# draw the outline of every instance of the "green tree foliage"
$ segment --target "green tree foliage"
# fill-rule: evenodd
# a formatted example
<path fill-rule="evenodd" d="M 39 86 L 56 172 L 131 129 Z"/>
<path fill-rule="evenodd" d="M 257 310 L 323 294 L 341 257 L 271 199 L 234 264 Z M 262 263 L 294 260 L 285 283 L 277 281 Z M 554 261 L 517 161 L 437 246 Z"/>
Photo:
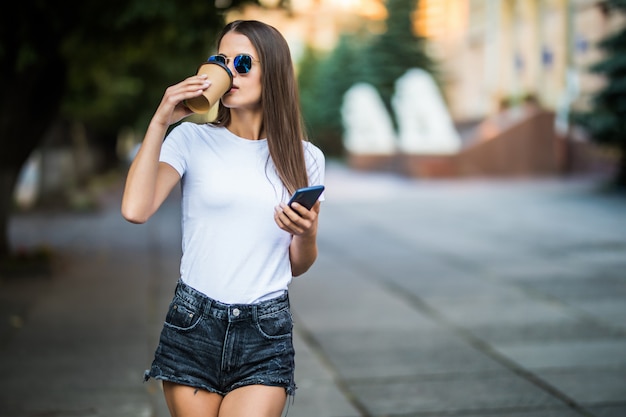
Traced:
<path fill-rule="evenodd" d="M 593 96 L 590 111 L 573 113 L 572 118 L 573 122 L 582 126 L 587 130 L 593 140 L 600 144 L 617 148 L 621 154 L 621 161 L 615 177 L 615 184 L 621 187 L 626 187 L 626 24 L 621 29 L 603 39 L 598 45 L 606 54 L 606 58 L 589 68 L 592 72 L 603 75 L 606 80 L 606 85 Z M 604 5 L 609 13 L 620 13 L 626 16 L 626 0 L 607 0 Z"/>
<path fill-rule="evenodd" d="M 324 54 L 309 48 L 299 66 L 299 84 L 301 92 L 301 103 L 304 116 L 311 139 L 328 155 L 339 156 L 343 154 L 341 107 L 344 94 L 353 84 L 364 79 L 361 52 L 362 48 L 354 36 L 344 35 L 340 39 L 337 46 L 332 52 Z"/>
<path fill-rule="evenodd" d="M 191 74 L 212 49 L 215 36 L 223 24 L 223 9 L 218 9 L 212 0 L 189 0 L 183 3 L 164 0 L 85 0 L 64 5 L 40 0 L 23 0 L 12 4 L 12 12 L 0 13 L 0 75 L 3 85 L 0 95 L 0 196 L 0 258 L 9 252 L 7 225 L 14 187 L 21 167 L 54 122 L 60 119 L 74 121 L 84 125 L 92 138 L 113 149 L 119 128 L 125 126 L 145 126 L 165 88 Z M 235 7 L 248 0 L 231 0 L 230 7 Z"/>
<path fill-rule="evenodd" d="M 135 126 L 142 129 L 156 107 L 166 86 L 178 81 L 194 72 L 198 64 L 206 59 L 214 47 L 215 36 L 223 25 L 223 10 L 215 8 L 215 1 L 193 0 L 182 3 L 160 0 L 141 0 L 102 2 L 91 0 L 85 12 L 89 17 L 82 17 L 83 23 L 65 37 L 61 46 L 63 55 L 68 63 L 68 85 L 61 109 L 64 117 L 80 120 L 99 132 L 116 135 L 120 125 Z"/>
<path fill-rule="evenodd" d="M 387 31 L 372 41 L 367 57 L 368 80 L 378 91 L 396 126 L 397 122 L 391 106 L 391 99 L 395 90 L 395 82 L 408 70 L 412 68 L 420 68 L 428 72 L 437 78 L 437 67 L 434 60 L 427 54 L 426 39 L 415 34 L 413 27 L 413 20 L 419 1 L 413 0 L 387 0 L 388 17 L 386 21 Z"/>

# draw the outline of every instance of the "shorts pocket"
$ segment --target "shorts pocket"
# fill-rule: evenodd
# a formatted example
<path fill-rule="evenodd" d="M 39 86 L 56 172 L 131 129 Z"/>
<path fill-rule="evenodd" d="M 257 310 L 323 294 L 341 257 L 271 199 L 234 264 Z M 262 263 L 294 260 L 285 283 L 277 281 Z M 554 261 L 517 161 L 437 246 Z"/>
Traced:
<path fill-rule="evenodd" d="M 200 320 L 201 316 L 195 308 L 187 304 L 181 303 L 175 298 L 170 305 L 165 321 L 165 326 L 180 330 L 189 330 L 195 327 Z"/>
<path fill-rule="evenodd" d="M 290 309 L 286 308 L 282 310 L 274 313 L 271 313 L 258 317 L 256 324 L 258 329 L 262 336 L 269 339 L 278 339 L 291 337 L 293 326 L 293 321 Z"/>

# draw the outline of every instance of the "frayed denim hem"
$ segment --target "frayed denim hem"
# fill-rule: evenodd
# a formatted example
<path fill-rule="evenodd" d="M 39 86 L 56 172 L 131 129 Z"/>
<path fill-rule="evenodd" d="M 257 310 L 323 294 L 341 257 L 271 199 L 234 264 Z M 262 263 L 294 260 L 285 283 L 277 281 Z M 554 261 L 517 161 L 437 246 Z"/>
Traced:
<path fill-rule="evenodd" d="M 294 398 L 297 387 L 292 381 L 282 380 L 270 380 L 262 378 L 255 378 L 246 380 L 233 384 L 228 388 L 228 393 L 238 388 L 246 386 L 255 385 L 259 385 L 277 387 L 281 387 L 285 389 L 287 396 Z"/>
<path fill-rule="evenodd" d="M 151 378 L 156 380 L 165 381 L 188 386 L 199 389 L 205 390 L 209 392 L 218 394 L 222 396 L 227 394 L 213 387 L 183 378 L 172 376 L 168 376 L 160 375 L 152 376 L 150 370 L 146 370 L 144 374 L 144 382 L 147 382 Z"/>
<path fill-rule="evenodd" d="M 200 388 L 224 396 L 234 390 L 245 386 L 256 385 L 283 387 L 285 390 L 288 397 L 291 397 L 293 403 L 297 386 L 291 381 L 282 380 L 270 381 L 262 378 L 252 379 L 233 384 L 224 392 L 207 385 L 179 377 L 171 376 L 166 376 L 161 374 L 157 375 L 152 375 L 150 370 L 146 370 L 144 373 L 144 382 L 147 382 L 151 378 L 158 380 L 171 382 L 196 388 Z"/>

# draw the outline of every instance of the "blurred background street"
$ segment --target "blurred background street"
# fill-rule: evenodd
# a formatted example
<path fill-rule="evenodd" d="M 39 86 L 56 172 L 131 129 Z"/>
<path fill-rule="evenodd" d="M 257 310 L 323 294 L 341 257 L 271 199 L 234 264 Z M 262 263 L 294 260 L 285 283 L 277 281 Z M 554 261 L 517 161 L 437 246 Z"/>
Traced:
<path fill-rule="evenodd" d="M 180 212 L 176 192 L 145 226 L 130 225 L 120 215 L 121 184 L 164 89 L 191 75 L 216 49 L 216 36 L 225 23 L 237 19 L 257 19 L 275 26 L 289 42 L 298 83 L 302 111 L 309 138 L 328 157 L 327 190 L 320 223 L 318 263 L 290 286 L 296 325 L 298 393 L 287 414 L 298 417 L 626 417 L 626 28 L 626 0 L 187 0 L 182 8 L 177 2 L 86 0 L 61 9 L 53 2 L 24 0 L 14 4 L 14 12 L 0 14 L 0 64 L 3 86 L 0 96 L 0 417 L 168 416 L 158 383 L 142 381 L 143 370 L 149 366 L 178 274 L 180 255 Z M 207 124 L 216 115 L 216 106 L 207 114 L 192 114 L 186 121 Z"/>
<path fill-rule="evenodd" d="M 415 416 L 512 417 L 621 417 L 626 415 L 626 230 L 623 216 L 626 198 L 605 191 L 599 182 L 591 179 L 420 181 L 391 174 L 357 172 L 331 160 L 328 167 L 327 193 L 320 222 L 320 259 L 307 274 L 293 281 L 291 293 L 296 325 L 297 393 L 287 415 L 299 417 Z M 126 223 L 119 214 L 120 187 L 112 187 L 103 195 L 102 210 L 79 216 L 62 213 L 33 213 L 16 216 L 11 225 L 12 238 L 19 247 L 43 243 L 54 248 L 56 263 L 52 273 L 0 281 L 0 310 L 3 324 L 0 351 L 0 415 L 7 417 L 54 416 L 167 416 L 159 385 L 142 382 L 143 371 L 149 366 L 165 312 L 175 284 L 180 253 L 179 209 L 175 194 L 145 226 Z"/>

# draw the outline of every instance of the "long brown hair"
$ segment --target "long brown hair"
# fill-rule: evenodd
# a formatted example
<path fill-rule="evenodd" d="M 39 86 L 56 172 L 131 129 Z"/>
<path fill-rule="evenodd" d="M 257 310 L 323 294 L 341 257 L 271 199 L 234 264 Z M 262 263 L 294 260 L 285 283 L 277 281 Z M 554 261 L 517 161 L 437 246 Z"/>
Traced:
<path fill-rule="evenodd" d="M 262 87 L 261 100 L 263 116 L 262 127 L 266 132 L 270 156 L 278 175 L 286 189 L 292 194 L 297 188 L 308 186 L 308 178 L 302 142 L 307 140 L 299 104 L 298 87 L 288 44 L 280 32 L 270 25 L 254 20 L 237 20 L 226 25 L 218 38 L 218 46 L 225 35 L 232 31 L 242 34 L 248 38 L 258 53 L 262 72 L 261 79 Z M 213 123 L 222 126 L 228 126 L 231 120 L 230 110 L 220 103 L 216 118 Z"/>

